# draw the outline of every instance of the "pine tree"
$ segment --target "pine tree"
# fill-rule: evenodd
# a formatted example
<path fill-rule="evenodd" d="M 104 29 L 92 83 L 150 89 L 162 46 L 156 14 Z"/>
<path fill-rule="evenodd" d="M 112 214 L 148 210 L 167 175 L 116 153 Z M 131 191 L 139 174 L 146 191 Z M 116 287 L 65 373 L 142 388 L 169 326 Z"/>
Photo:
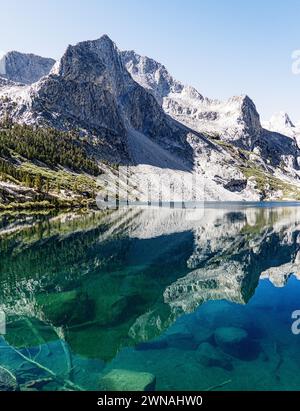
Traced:
<path fill-rule="evenodd" d="M 36 175 L 34 183 L 34 187 L 39 191 L 43 190 L 42 189 L 42 180 L 40 175 L 38 175 L 40 174 Z"/>
<path fill-rule="evenodd" d="M 49 180 L 50 179 L 46 178 L 44 189 L 47 194 L 49 191 Z"/>
<path fill-rule="evenodd" d="M 29 174 L 27 174 L 25 178 L 25 184 L 27 187 L 31 187 L 32 185 L 32 183 L 31 178 Z"/>

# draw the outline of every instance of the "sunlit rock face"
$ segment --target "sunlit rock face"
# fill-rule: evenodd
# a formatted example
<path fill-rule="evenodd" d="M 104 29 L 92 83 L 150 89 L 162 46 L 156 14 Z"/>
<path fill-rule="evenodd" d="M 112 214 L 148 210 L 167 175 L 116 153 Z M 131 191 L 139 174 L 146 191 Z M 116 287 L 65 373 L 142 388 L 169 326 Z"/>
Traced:
<path fill-rule="evenodd" d="M 41 79 L 44 76 L 48 75 L 55 63 L 55 59 L 41 57 L 33 54 L 28 54 L 22 53 L 15 51 L 11 51 L 4 55 L 0 60 L 0 76 L 17 83 L 30 84 L 34 83 Z"/>

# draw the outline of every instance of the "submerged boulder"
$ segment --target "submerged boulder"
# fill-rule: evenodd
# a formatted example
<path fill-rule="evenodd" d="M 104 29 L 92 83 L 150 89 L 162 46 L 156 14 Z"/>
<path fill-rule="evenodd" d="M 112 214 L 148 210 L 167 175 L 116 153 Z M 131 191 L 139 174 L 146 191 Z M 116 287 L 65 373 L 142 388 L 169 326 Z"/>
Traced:
<path fill-rule="evenodd" d="M 100 389 L 107 391 L 153 391 L 155 388 L 156 380 L 155 376 L 150 373 L 144 372 L 139 372 L 123 369 L 114 369 L 100 379 Z"/>
<path fill-rule="evenodd" d="M 217 328 L 214 334 L 215 336 L 216 343 L 222 347 L 230 347 L 239 344 L 245 340 L 247 339 L 248 335 L 246 331 L 244 329 L 236 327 L 219 327 L 221 328 Z"/>
<path fill-rule="evenodd" d="M 256 358 L 260 352 L 260 348 L 258 343 L 250 338 L 246 330 L 241 328 L 235 327 L 221 327 L 216 329 L 214 336 L 216 344 L 226 353 L 237 358 L 245 360 L 251 360 Z"/>
<path fill-rule="evenodd" d="M 208 367 L 219 367 L 228 370 L 232 370 L 233 368 L 231 362 L 225 354 L 211 344 L 207 342 L 202 342 L 199 346 L 196 352 L 196 358 L 203 366 Z"/>

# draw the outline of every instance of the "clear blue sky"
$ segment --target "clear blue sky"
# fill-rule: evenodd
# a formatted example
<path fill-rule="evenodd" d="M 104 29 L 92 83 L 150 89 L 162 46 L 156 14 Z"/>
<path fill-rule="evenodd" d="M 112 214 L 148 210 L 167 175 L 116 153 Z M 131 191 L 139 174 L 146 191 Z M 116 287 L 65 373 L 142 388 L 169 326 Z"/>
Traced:
<path fill-rule="evenodd" d="M 300 75 L 292 75 L 292 51 L 300 48 L 300 0 L 160 0 L 25 0 L 0 0 L 0 51 L 7 51 L 12 49 L 59 58 L 66 46 L 83 40 L 97 38 L 106 33 L 114 40 L 121 49 L 135 49 L 138 53 L 150 56 L 165 64 L 169 70 L 177 79 L 194 86 L 203 94 L 209 97 L 225 99 L 233 95 L 246 93 L 254 100 L 263 119 L 267 118 L 274 112 L 281 110 L 288 111 L 294 120 L 300 120 Z"/>

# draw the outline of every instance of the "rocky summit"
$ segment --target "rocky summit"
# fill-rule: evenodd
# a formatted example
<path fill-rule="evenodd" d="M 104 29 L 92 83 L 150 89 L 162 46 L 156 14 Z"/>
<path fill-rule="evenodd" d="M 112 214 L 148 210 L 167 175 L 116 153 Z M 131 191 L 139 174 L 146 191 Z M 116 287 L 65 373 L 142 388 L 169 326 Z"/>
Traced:
<path fill-rule="evenodd" d="M 298 146 L 297 129 L 286 117 L 280 122 L 273 120 L 262 124 L 254 102 L 246 95 L 233 97 L 224 102 L 205 97 L 197 90 L 176 80 L 163 65 L 148 57 L 143 57 L 132 51 L 121 51 L 109 37 L 105 35 L 98 39 L 68 46 L 61 59 L 55 63 L 53 59 L 47 59 L 29 54 L 14 52 L 7 53 L 0 61 L 0 118 L 2 122 L 8 121 L 33 127 L 55 129 L 61 132 L 75 133 L 78 137 L 74 144 L 83 146 L 87 156 L 97 162 L 100 167 L 103 162 L 113 165 L 126 164 L 149 173 L 153 170 L 167 170 L 171 177 L 173 169 L 196 174 L 203 188 L 204 200 L 265 200 L 276 199 L 287 200 L 300 198 L 299 163 L 300 151 Z"/>
<path fill-rule="evenodd" d="M 42 57 L 32 54 L 28 54 L 22 53 L 15 51 L 11 51 L 4 55 L 0 60 L 0 75 L 10 80 L 15 82 L 27 84 L 31 84 L 37 81 L 42 77 L 48 74 L 55 63 L 55 59 Z"/>

